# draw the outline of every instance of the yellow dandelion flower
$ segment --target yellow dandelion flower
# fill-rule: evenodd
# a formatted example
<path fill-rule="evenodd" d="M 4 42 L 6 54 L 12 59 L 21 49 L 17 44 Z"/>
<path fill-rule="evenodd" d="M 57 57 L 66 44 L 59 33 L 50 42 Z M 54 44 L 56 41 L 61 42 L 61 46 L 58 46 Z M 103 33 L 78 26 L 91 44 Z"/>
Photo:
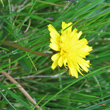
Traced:
<path fill-rule="evenodd" d="M 93 48 L 87 45 L 88 43 L 86 39 L 85 38 L 81 39 L 79 39 L 82 34 L 82 32 L 81 30 L 78 34 L 76 27 L 73 31 L 72 28 L 73 27 L 69 25 L 73 24 L 71 22 L 69 23 L 62 22 L 62 25 L 61 34 L 57 32 L 57 30 L 50 24 L 48 25 L 48 29 L 50 32 L 50 36 L 51 36 L 50 40 L 51 42 L 49 46 L 49 47 L 55 51 L 56 51 L 58 52 L 51 57 L 51 58 L 53 62 L 52 66 L 50 67 L 53 69 L 55 69 L 57 65 L 61 67 L 62 67 L 63 63 L 66 68 L 68 67 L 69 69 L 69 75 L 76 76 L 74 77 L 78 78 L 78 72 L 82 75 L 84 75 L 80 72 L 84 70 L 84 71 L 88 72 L 88 68 L 90 67 L 90 61 L 88 60 L 86 61 L 85 59 L 86 57 L 92 49 Z M 68 29 L 65 29 L 66 28 Z"/>

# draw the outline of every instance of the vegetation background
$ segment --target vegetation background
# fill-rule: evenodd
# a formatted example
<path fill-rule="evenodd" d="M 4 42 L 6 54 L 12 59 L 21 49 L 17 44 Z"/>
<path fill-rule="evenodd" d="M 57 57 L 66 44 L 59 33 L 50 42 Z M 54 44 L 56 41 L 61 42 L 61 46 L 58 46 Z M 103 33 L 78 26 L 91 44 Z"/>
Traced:
<path fill-rule="evenodd" d="M 44 110 L 110 110 L 110 1 L 108 0 L 47 0 L 0 0 L 0 71 L 5 71 L 9 74 L 20 84 L 24 87 L 24 88 L 42 108 Z M 51 69 L 51 56 L 36 55 L 30 52 L 26 52 L 25 50 L 19 49 L 20 46 L 33 51 L 42 52 L 53 52 L 49 47 L 49 40 L 50 36 L 47 27 L 48 24 L 52 24 L 60 32 L 62 20 L 66 23 L 73 22 L 73 28 L 77 28 L 78 30 L 84 32 L 81 38 L 85 38 L 89 41 L 89 45 L 93 47 L 93 50 L 87 58 L 91 61 L 91 65 L 89 69 L 89 73 L 83 72 L 84 76 L 79 75 L 79 77 L 77 80 L 75 77 L 69 76 L 68 71 L 64 67 L 60 68 L 59 67 L 54 70 Z M 21 91 L 4 76 L 0 73 L 0 110 L 34 110 L 36 109 L 32 103 L 24 96 Z M 15 44 L 18 46 L 11 46 L 7 43 L 10 42 Z M 5 45 L 4 41 L 8 41 Z"/>

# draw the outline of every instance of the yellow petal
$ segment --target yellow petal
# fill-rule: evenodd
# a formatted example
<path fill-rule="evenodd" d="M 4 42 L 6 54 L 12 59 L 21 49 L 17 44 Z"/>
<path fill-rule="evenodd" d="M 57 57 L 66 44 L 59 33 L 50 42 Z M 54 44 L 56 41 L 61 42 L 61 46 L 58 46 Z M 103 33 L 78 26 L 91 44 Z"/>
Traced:
<path fill-rule="evenodd" d="M 77 63 L 73 63 L 76 61 L 73 61 L 73 60 L 69 58 L 68 61 L 69 73 L 71 76 L 76 76 L 74 77 L 78 78 L 78 69 L 79 67 Z"/>
<path fill-rule="evenodd" d="M 67 35 L 67 36 L 71 33 L 72 29 L 72 26 L 69 25 L 73 24 L 71 22 L 69 23 L 62 22 L 62 28 L 61 32 L 63 35 Z"/>
<path fill-rule="evenodd" d="M 82 34 L 82 31 L 80 31 L 77 36 L 79 39 Z"/>
<path fill-rule="evenodd" d="M 68 22 L 68 26 L 66 27 L 68 27 L 67 29 L 69 36 L 72 30 L 72 25 L 71 27 L 72 23 L 71 21 L 69 24 Z"/>
<path fill-rule="evenodd" d="M 53 40 L 58 41 L 59 41 L 60 37 L 60 35 L 58 35 L 54 32 L 50 32 L 50 35 Z"/>
<path fill-rule="evenodd" d="M 61 56 L 59 55 L 61 54 L 57 53 L 55 54 L 51 57 L 52 61 L 54 61 L 59 60 L 57 59 Z"/>
<path fill-rule="evenodd" d="M 53 62 L 51 68 L 54 70 L 58 64 L 58 60 L 57 60 Z"/>
<path fill-rule="evenodd" d="M 64 66 L 68 66 L 66 65 L 67 61 L 67 58 L 65 58 L 64 61 Z"/>
<path fill-rule="evenodd" d="M 78 74 L 77 70 L 71 67 L 70 69 L 69 67 L 69 75 L 74 76 L 77 78 L 78 78 Z"/>
<path fill-rule="evenodd" d="M 82 55 L 85 56 L 89 55 L 89 52 L 92 51 L 92 47 L 86 45 L 83 49 L 82 47 L 83 51 L 82 49 Z"/>
<path fill-rule="evenodd" d="M 68 25 L 66 25 L 68 24 L 62 21 L 62 29 L 65 30 L 63 29 L 67 28 Z"/>
<path fill-rule="evenodd" d="M 54 43 L 50 43 L 49 47 L 54 50 L 57 51 L 61 50 L 60 49 L 59 45 Z"/>
<path fill-rule="evenodd" d="M 88 72 L 89 70 L 88 69 L 90 66 L 90 61 L 89 60 L 87 61 L 83 59 L 78 59 L 80 60 L 79 63 L 80 67 L 85 71 Z"/>
<path fill-rule="evenodd" d="M 84 38 L 80 40 L 79 40 L 77 44 L 77 47 L 81 48 L 85 47 L 88 43 L 86 39 Z"/>
<path fill-rule="evenodd" d="M 51 38 L 56 39 L 57 39 L 61 36 L 60 35 L 56 30 L 50 23 L 48 26 L 48 31 L 49 29 Z"/>
<path fill-rule="evenodd" d="M 60 40 L 58 39 L 56 39 L 50 38 L 51 43 L 54 43 L 59 44 Z"/>
<path fill-rule="evenodd" d="M 73 36 L 77 33 L 77 29 L 76 28 L 71 32 L 70 36 L 71 34 L 71 37 L 75 37 Z"/>
<path fill-rule="evenodd" d="M 58 65 L 61 67 L 63 64 L 63 56 L 60 56 L 59 60 L 58 58 Z"/>

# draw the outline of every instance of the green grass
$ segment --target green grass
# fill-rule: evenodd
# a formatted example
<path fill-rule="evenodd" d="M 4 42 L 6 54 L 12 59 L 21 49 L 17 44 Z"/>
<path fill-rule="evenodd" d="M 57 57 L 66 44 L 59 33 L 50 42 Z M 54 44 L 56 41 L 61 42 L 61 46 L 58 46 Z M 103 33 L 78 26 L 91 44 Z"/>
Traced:
<path fill-rule="evenodd" d="M 1 11 L 0 12 L 0 71 L 5 71 L 21 84 L 24 88 L 43 109 L 44 110 L 109 110 L 110 104 L 110 70 L 110 4 L 109 0 L 69 0 L 71 1 L 63 0 L 18 0 L 20 1 L 12 0 L 7 1 L 3 0 L 4 5 L 0 2 Z M 52 60 L 51 62 L 50 56 L 46 56 L 36 55 L 14 47 L 3 44 L 3 41 L 7 41 L 12 42 L 16 44 L 31 50 L 39 52 L 51 51 L 49 47 L 50 39 L 49 32 L 47 26 L 48 24 L 52 24 L 60 32 L 62 21 L 67 22 L 73 22 L 72 26 L 83 32 L 82 38 L 86 38 L 93 49 L 87 59 L 91 61 L 91 65 L 88 73 L 83 72 L 84 76 L 79 75 L 79 78 L 77 79 L 71 76 L 69 76 L 68 72 L 64 67 L 60 68 L 59 67 L 54 70 L 51 69 Z M 0 109 L 17 110 L 35 110 L 34 106 L 22 93 L 18 88 L 14 85 L 4 76 L 0 73 Z"/>

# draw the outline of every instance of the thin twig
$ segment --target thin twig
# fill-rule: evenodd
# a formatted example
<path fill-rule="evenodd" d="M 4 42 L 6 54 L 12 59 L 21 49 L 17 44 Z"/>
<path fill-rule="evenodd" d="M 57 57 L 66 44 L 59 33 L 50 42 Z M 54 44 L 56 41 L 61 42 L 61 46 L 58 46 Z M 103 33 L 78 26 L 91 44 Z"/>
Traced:
<path fill-rule="evenodd" d="M 9 79 L 12 83 L 16 84 L 16 85 L 21 92 L 34 104 L 37 104 L 36 106 L 37 110 L 39 107 L 39 110 L 42 110 L 38 104 L 33 100 L 33 99 L 26 91 L 19 83 L 18 85 L 18 82 L 14 79 L 7 73 L 5 71 L 1 71 L 1 73 Z"/>

